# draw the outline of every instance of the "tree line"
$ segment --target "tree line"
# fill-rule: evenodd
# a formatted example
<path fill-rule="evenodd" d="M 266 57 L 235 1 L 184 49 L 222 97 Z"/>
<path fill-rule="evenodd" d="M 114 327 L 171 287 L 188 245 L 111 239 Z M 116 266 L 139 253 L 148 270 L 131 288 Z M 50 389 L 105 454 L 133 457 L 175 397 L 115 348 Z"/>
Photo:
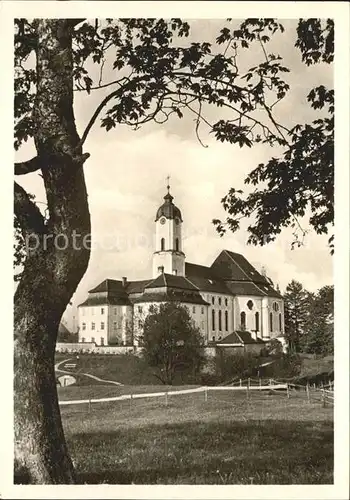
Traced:
<path fill-rule="evenodd" d="M 306 353 L 322 355 L 329 355 L 334 353 L 334 286 L 323 286 L 315 292 L 311 292 L 305 289 L 301 283 L 293 279 L 287 286 L 284 296 L 285 314 L 285 334 L 287 339 L 290 353 Z"/>

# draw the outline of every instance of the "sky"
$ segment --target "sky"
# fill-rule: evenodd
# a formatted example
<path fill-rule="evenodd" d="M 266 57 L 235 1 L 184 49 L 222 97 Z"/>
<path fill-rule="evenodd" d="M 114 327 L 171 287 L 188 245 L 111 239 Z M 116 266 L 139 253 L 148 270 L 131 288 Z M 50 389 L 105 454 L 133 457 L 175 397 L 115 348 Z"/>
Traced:
<path fill-rule="evenodd" d="M 152 271 L 152 254 L 154 250 L 155 215 L 166 193 L 166 176 L 170 176 L 171 193 L 183 216 L 183 245 L 187 261 L 209 266 L 222 249 L 226 249 L 243 254 L 260 271 L 263 265 L 274 283 L 279 285 L 282 291 L 291 280 L 299 280 L 310 292 L 333 283 L 332 261 L 327 244 L 328 236 L 319 236 L 311 232 L 307 234 L 303 247 L 292 250 L 292 229 L 283 230 L 275 242 L 259 247 L 247 245 L 247 221 L 237 233 L 228 233 L 221 239 L 212 223 L 212 218 L 225 218 L 220 201 L 231 187 L 242 188 L 244 179 L 254 167 L 280 153 L 269 146 L 257 145 L 250 149 L 217 142 L 204 127 L 200 130 L 205 149 L 198 141 L 192 116 L 185 116 L 182 120 L 175 118 L 163 125 L 149 123 L 136 132 L 124 126 L 106 132 L 96 123 L 87 139 L 84 148 L 91 156 L 84 166 L 91 214 L 93 247 L 89 266 L 64 316 L 68 324 L 72 328 L 77 305 L 85 299 L 88 291 L 106 278 L 119 279 L 125 275 L 129 280 L 150 278 Z M 302 63 L 298 50 L 294 47 L 296 20 L 283 20 L 287 32 L 277 36 L 270 48 L 271 52 L 280 54 L 291 71 L 286 77 L 291 87 L 290 96 L 278 107 L 277 118 L 286 125 L 308 121 L 314 116 L 306 101 L 306 97 L 311 88 L 321 83 L 333 86 L 332 67 L 327 65 L 307 67 Z M 78 130 L 81 134 L 104 92 L 94 92 L 90 95 L 75 93 L 75 113 Z M 190 40 L 214 40 L 223 24 L 223 20 L 191 20 L 192 32 Z M 35 173 L 15 179 L 29 191 L 35 194 L 38 201 L 46 202 L 41 176 Z M 241 61 L 241 65 L 254 65 L 262 56 L 255 50 L 249 50 Z M 25 160 L 36 154 L 32 143 L 26 143 L 19 152 L 16 159 Z M 207 118 L 219 119 L 216 109 L 207 110 Z M 302 221 L 302 226 L 308 229 L 307 221 Z M 106 82 L 110 78 L 107 67 Z"/>

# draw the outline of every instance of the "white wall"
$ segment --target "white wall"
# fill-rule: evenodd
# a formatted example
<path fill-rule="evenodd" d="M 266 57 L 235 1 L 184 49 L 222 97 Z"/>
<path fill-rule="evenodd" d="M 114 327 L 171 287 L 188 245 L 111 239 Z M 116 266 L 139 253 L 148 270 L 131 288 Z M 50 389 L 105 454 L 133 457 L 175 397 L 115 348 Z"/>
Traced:
<path fill-rule="evenodd" d="M 87 342 L 94 342 L 99 345 L 103 342 L 107 345 L 108 339 L 108 305 L 101 305 L 97 306 L 83 306 L 78 308 L 79 339 L 79 342 L 83 342 L 83 338 Z M 84 322 L 85 324 L 85 330 L 84 327 Z"/>
<path fill-rule="evenodd" d="M 246 317 L 246 330 L 251 332 L 255 332 L 256 328 L 256 313 L 259 312 L 259 325 L 258 336 L 261 337 L 263 333 L 263 315 L 262 298 L 254 296 L 236 296 L 234 300 L 235 300 L 235 330 L 241 330 L 241 313 L 245 311 Z M 250 310 L 247 304 L 251 300 L 253 304 L 253 308 Z"/>
<path fill-rule="evenodd" d="M 214 336 L 217 341 L 220 337 L 223 338 L 234 331 L 234 306 L 233 297 L 231 296 L 219 293 L 200 292 L 204 300 L 210 304 L 207 307 L 207 341 L 212 341 Z M 225 318 L 225 310 L 228 314 L 228 328 L 226 331 Z M 214 311 L 215 317 L 215 329 L 213 329 L 212 318 L 213 311 Z M 219 328 L 219 311 L 221 311 L 221 331 Z M 211 302 L 214 297 L 214 304 Z M 227 306 L 225 301 L 225 300 L 227 300 Z"/>
<path fill-rule="evenodd" d="M 108 317 L 109 317 L 108 326 L 108 345 L 120 344 L 127 345 L 132 345 L 133 312 L 133 307 L 130 305 L 109 305 L 108 308 L 109 312 Z"/>

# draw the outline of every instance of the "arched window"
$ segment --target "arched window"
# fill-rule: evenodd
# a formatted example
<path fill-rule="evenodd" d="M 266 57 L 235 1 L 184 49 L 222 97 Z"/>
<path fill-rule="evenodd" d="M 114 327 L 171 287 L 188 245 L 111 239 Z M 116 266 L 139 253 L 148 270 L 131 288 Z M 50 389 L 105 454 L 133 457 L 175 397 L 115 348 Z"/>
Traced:
<path fill-rule="evenodd" d="M 254 305 L 252 300 L 248 300 L 247 305 L 248 309 L 251 310 L 252 310 Z"/>
<path fill-rule="evenodd" d="M 165 249 L 165 239 L 163 238 L 161 238 L 161 250 L 164 251 Z"/>
<path fill-rule="evenodd" d="M 243 312 L 241 312 L 240 316 L 241 324 L 240 326 L 241 330 L 245 330 L 246 328 L 246 314 L 243 310 Z"/>
<path fill-rule="evenodd" d="M 216 311 L 212 310 L 212 330 L 215 330 L 215 312 Z"/>
<path fill-rule="evenodd" d="M 218 313 L 218 319 L 219 327 L 219 331 L 223 330 L 222 329 L 222 313 L 221 309 Z"/>
<path fill-rule="evenodd" d="M 179 238 L 176 238 L 175 243 L 175 247 L 176 251 L 179 251 Z"/>
<path fill-rule="evenodd" d="M 282 329 L 282 316 L 280 312 L 279 314 L 279 330 L 281 333 Z"/>
<path fill-rule="evenodd" d="M 273 332 L 273 315 L 271 311 L 270 314 L 270 332 Z"/>
<path fill-rule="evenodd" d="M 225 311 L 225 331 L 228 331 L 228 311 Z"/>
<path fill-rule="evenodd" d="M 260 327 L 259 322 L 260 324 L 259 317 L 259 312 L 256 312 L 255 315 L 255 330 L 258 331 L 260 330 Z"/>

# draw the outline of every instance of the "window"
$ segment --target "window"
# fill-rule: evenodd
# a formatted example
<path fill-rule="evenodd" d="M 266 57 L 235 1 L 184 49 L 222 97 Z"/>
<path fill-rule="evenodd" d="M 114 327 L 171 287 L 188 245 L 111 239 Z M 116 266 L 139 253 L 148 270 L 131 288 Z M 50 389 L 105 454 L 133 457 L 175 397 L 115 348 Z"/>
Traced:
<path fill-rule="evenodd" d="M 259 312 L 256 312 L 255 315 L 255 330 L 258 331 L 260 330 L 260 323 L 259 316 Z"/>
<path fill-rule="evenodd" d="M 248 300 L 247 305 L 248 309 L 251 310 L 252 310 L 254 305 L 252 300 Z"/>
<path fill-rule="evenodd" d="M 82 343 L 86 342 L 85 341 L 85 337 L 82 337 L 81 340 Z"/>
<path fill-rule="evenodd" d="M 115 322 L 117 321 L 113 322 L 113 327 L 116 332 L 117 328 L 117 322 Z"/>
<path fill-rule="evenodd" d="M 95 324 L 93 321 L 91 324 L 91 330 L 95 330 Z"/>
<path fill-rule="evenodd" d="M 273 305 L 273 307 L 272 305 L 274 311 L 277 312 L 279 311 L 279 306 L 277 302 L 274 302 Z"/>
<path fill-rule="evenodd" d="M 161 238 L 161 251 L 164 251 L 165 249 L 165 239 L 163 238 Z"/>
<path fill-rule="evenodd" d="M 212 336 L 212 341 L 215 342 L 215 336 Z"/>
<path fill-rule="evenodd" d="M 82 323 L 82 329 L 83 331 L 86 330 L 86 323 Z"/>
<path fill-rule="evenodd" d="M 225 298 L 225 306 L 229 305 L 228 304 L 228 300 L 229 299 Z"/>
<path fill-rule="evenodd" d="M 201 307 L 201 314 L 204 314 L 204 307 Z"/>
<path fill-rule="evenodd" d="M 138 313 L 141 314 L 142 314 L 142 306 L 138 306 Z"/>
<path fill-rule="evenodd" d="M 282 316 L 280 312 L 279 314 L 279 330 L 281 333 L 282 329 Z"/>
<path fill-rule="evenodd" d="M 105 323 L 103 322 L 101 322 L 101 330 L 104 330 L 105 326 Z"/>
<path fill-rule="evenodd" d="M 241 323 L 241 327 L 240 325 L 241 330 L 245 330 L 246 328 L 246 314 L 243 310 L 243 312 L 241 312 L 240 317 Z"/>
<path fill-rule="evenodd" d="M 196 308 L 194 305 L 192 308 L 192 312 L 195 313 L 196 313 Z"/>
<path fill-rule="evenodd" d="M 101 337 L 100 340 L 100 345 L 103 346 L 104 344 L 104 337 Z"/>
<path fill-rule="evenodd" d="M 216 311 L 212 310 L 212 330 L 215 330 L 215 312 Z"/>
<path fill-rule="evenodd" d="M 222 312 L 221 309 L 218 313 L 218 317 L 219 331 L 223 330 L 222 329 Z"/>
<path fill-rule="evenodd" d="M 214 306 L 215 302 L 215 298 L 213 295 L 212 299 L 212 303 Z"/>
<path fill-rule="evenodd" d="M 218 304 L 221 305 L 221 297 L 219 297 L 218 300 Z"/>
<path fill-rule="evenodd" d="M 176 238 L 175 243 L 175 247 L 176 251 L 179 251 L 179 240 L 180 239 Z"/>
<path fill-rule="evenodd" d="M 105 314 L 104 313 L 104 308 L 101 308 L 101 315 Z"/>
<path fill-rule="evenodd" d="M 91 342 L 94 343 L 95 343 L 95 337 L 91 337 Z"/>
<path fill-rule="evenodd" d="M 273 332 L 273 315 L 271 311 L 269 316 L 270 318 L 270 332 Z"/>
<path fill-rule="evenodd" d="M 225 311 L 225 331 L 228 331 L 228 311 Z"/>

